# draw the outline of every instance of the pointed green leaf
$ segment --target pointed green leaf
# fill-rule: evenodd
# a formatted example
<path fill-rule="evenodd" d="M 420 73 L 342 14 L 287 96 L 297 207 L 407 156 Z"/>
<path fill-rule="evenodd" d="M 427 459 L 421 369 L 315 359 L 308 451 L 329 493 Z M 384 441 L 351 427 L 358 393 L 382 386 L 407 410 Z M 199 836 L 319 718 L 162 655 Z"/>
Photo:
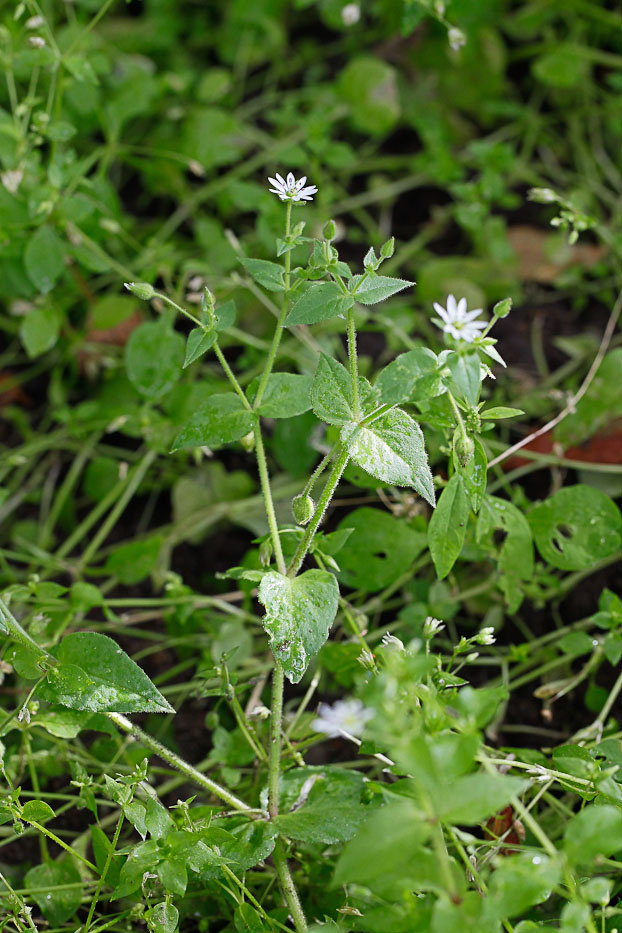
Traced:
<path fill-rule="evenodd" d="M 415 283 L 403 279 L 377 275 L 360 275 L 352 277 L 351 286 L 351 291 L 355 300 L 365 305 L 372 305 L 383 301 L 406 288 L 414 285 Z"/>
<path fill-rule="evenodd" d="M 341 363 L 321 353 L 313 383 L 311 397 L 314 414 L 319 418 L 329 424 L 344 424 L 353 420 L 351 381 L 349 373 Z"/>
<path fill-rule="evenodd" d="M 258 412 L 265 417 L 276 418 L 289 418 L 302 414 L 311 408 L 311 392 L 313 377 L 304 375 L 285 373 L 272 373 L 267 382 L 265 390 L 258 408 Z M 259 382 L 259 377 L 248 388 L 247 394 L 250 402 L 254 402 Z"/>
<path fill-rule="evenodd" d="M 211 396 L 207 401 L 192 417 L 173 442 L 172 451 L 195 447 L 206 446 L 212 448 L 217 448 L 240 439 L 252 430 L 254 416 L 243 404 L 239 396 L 233 393 L 224 393 Z"/>
<path fill-rule="evenodd" d="M 98 712 L 174 712 L 174 710 L 138 665 L 111 638 L 98 633 L 78 632 L 67 635 L 61 643 L 57 654 L 59 665 L 48 673 L 48 690 L 54 701 L 70 708 Z"/>
<path fill-rule="evenodd" d="M 447 355 L 446 364 L 452 376 L 446 380 L 449 389 L 472 405 L 477 405 L 481 384 L 479 355 L 473 351 L 465 353 L 451 352 Z"/>
<path fill-rule="evenodd" d="M 125 363 L 129 379 L 141 395 L 153 400 L 160 398 L 168 392 L 180 378 L 184 355 L 184 340 L 182 335 L 172 330 L 163 321 L 142 323 L 131 335 L 125 347 Z"/>
<path fill-rule="evenodd" d="M 255 280 L 268 291 L 277 292 L 284 290 L 283 267 L 280 265 L 269 261 L 249 258 L 242 258 L 242 264 Z"/>
<path fill-rule="evenodd" d="M 434 507 L 435 501 L 433 479 L 429 468 L 423 435 L 419 426 L 409 415 L 399 409 L 395 409 L 388 412 L 366 427 L 351 423 L 344 425 L 341 432 L 342 442 L 347 445 L 354 462 L 368 473 L 384 482 L 399 486 L 411 486 Z"/>
<path fill-rule="evenodd" d="M 197 326 L 189 332 L 187 340 L 185 356 L 183 368 L 185 368 L 198 359 L 214 344 L 217 336 L 216 330 L 209 331 Z"/>
<path fill-rule="evenodd" d="M 258 599 L 266 609 L 262 624 L 269 637 L 274 656 L 282 663 L 286 675 L 291 683 L 298 683 L 304 674 L 311 659 L 326 641 L 337 612 L 339 592 L 337 581 L 332 574 L 322 570 L 309 570 L 293 579 L 273 571 L 265 575 L 259 587 Z"/>
<path fill-rule="evenodd" d="M 374 385 L 379 391 L 382 404 L 396 404 L 408 400 L 415 390 L 418 398 L 433 397 L 441 393 L 442 389 L 441 378 L 437 370 L 438 362 L 436 355 L 430 349 L 419 347 L 402 354 L 386 366 L 379 374 Z"/>
<path fill-rule="evenodd" d="M 27 273 L 34 286 L 43 294 L 50 292 L 56 283 L 64 268 L 65 248 L 63 242 L 53 228 L 49 224 L 44 224 L 28 239 L 24 254 L 24 265 Z"/>
<path fill-rule="evenodd" d="M 56 927 L 64 925 L 75 913 L 82 901 L 82 890 L 80 874 L 70 858 L 38 865 L 30 869 L 26 874 L 25 881 L 32 898 L 36 903 L 50 925 Z"/>
<path fill-rule="evenodd" d="M 344 294 L 336 283 L 330 282 L 311 286 L 293 306 L 288 315 L 285 322 L 287 326 L 302 324 L 313 324 L 338 315 L 343 315 L 353 306 L 354 302 L 350 296 Z"/>
<path fill-rule="evenodd" d="M 515 417 L 525 414 L 521 409 L 499 406 L 483 410 L 485 411 L 480 412 L 480 418 L 488 420 L 495 420 Z"/>
<path fill-rule="evenodd" d="M 39 800 L 29 800 L 23 807 L 21 814 L 21 818 L 26 822 L 42 822 L 46 820 L 54 818 L 55 814 L 53 810 L 45 801 Z"/>
<path fill-rule="evenodd" d="M 438 578 L 442 579 L 449 573 L 462 549 L 464 542 L 469 512 L 469 501 L 461 474 L 455 473 L 439 497 L 437 506 L 428 526 L 428 542 Z"/>

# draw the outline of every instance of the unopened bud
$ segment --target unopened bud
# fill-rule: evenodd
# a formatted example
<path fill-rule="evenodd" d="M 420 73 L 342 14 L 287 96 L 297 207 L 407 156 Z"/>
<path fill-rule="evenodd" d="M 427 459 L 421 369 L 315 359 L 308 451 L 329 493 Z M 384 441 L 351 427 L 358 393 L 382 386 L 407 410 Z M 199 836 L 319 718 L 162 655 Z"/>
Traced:
<path fill-rule="evenodd" d="M 455 27 L 451 27 L 448 31 L 448 39 L 450 47 L 455 51 L 459 51 L 466 43 L 467 39 L 463 31 Z"/>
<path fill-rule="evenodd" d="M 459 435 L 455 442 L 455 451 L 460 463 L 464 467 L 466 467 L 473 457 L 475 446 L 473 439 L 467 435 L 459 434 Z"/>
<path fill-rule="evenodd" d="M 533 188 L 528 191 L 528 199 L 540 203 L 553 203 L 557 202 L 558 198 L 555 192 L 549 188 Z"/>
<path fill-rule="evenodd" d="M 155 290 L 151 284 L 142 282 L 140 283 L 130 282 L 123 283 L 127 289 L 142 300 L 151 300 L 156 294 Z"/>
<path fill-rule="evenodd" d="M 296 522 L 300 525 L 306 525 L 312 517 L 315 511 L 315 501 L 308 495 L 298 494 L 292 501 L 292 512 Z"/>
<path fill-rule="evenodd" d="M 254 450 L 255 446 L 255 437 L 252 431 L 245 435 L 240 439 L 240 443 L 241 443 L 246 452 L 250 453 Z"/>
<path fill-rule="evenodd" d="M 259 560 L 262 567 L 268 567 L 271 561 L 273 548 L 271 539 L 268 538 L 262 542 L 259 547 Z"/>
<path fill-rule="evenodd" d="M 512 306 L 512 299 L 508 297 L 496 303 L 493 308 L 493 314 L 495 318 L 504 318 L 510 313 Z"/>
<path fill-rule="evenodd" d="M 337 231 L 335 222 L 331 218 L 324 226 L 323 231 L 323 235 L 324 239 L 330 242 L 335 238 Z"/>
<path fill-rule="evenodd" d="M 381 248 L 380 253 L 381 258 L 386 259 L 390 258 L 393 256 L 395 249 L 395 238 L 391 237 L 388 241 L 385 242 Z"/>
<path fill-rule="evenodd" d="M 40 49 L 45 47 L 46 43 L 43 37 L 37 36 L 31 36 L 28 41 L 30 46 L 34 48 Z"/>

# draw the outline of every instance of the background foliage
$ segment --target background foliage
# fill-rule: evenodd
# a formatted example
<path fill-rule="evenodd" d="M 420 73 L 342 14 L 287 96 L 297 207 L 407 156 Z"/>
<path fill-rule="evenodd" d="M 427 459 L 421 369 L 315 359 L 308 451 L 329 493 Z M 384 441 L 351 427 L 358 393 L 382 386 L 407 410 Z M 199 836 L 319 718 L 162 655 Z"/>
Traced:
<path fill-rule="evenodd" d="M 244 258 L 273 260 L 284 212 L 265 180 L 277 170 L 306 174 L 320 192 L 299 214 L 313 237 L 334 217 L 340 258 L 360 268 L 366 250 L 396 236 L 396 249 L 382 271 L 418 283 L 381 306 L 357 308 L 361 374 L 370 378 L 402 351 L 442 344 L 432 323 L 432 303 L 454 293 L 483 308 L 511 294 L 515 308 L 494 330 L 508 367 L 483 383 L 487 408 L 518 407 L 524 414 L 480 434 L 489 460 L 564 409 L 597 358 L 588 389 L 555 428 L 491 469 L 476 519 L 463 491 L 435 515 L 410 491 L 382 485 L 351 465 L 323 530 L 319 560 L 337 573 L 343 595 L 333 633 L 300 685 L 287 691 L 281 823 L 307 915 L 328 929 L 367 931 L 614 930 L 619 924 L 621 734 L 615 716 L 622 651 L 619 560 L 621 551 L 619 394 L 620 172 L 622 42 L 619 11 L 603 2 L 378 0 L 357 5 L 332 1 L 34 3 L 2 6 L 0 113 L 0 440 L 0 571 L 5 603 L 26 635 L 7 640 L 2 655 L 4 822 L 0 827 L 1 921 L 6 929 L 119 929 L 247 931 L 289 929 L 271 858 L 276 833 L 266 821 L 249 822 L 213 799 L 211 779 L 261 810 L 269 720 L 262 718 L 271 663 L 251 581 L 221 577 L 232 565 L 258 571 L 266 557 L 266 519 L 250 453 L 242 444 L 168 452 L 190 416 L 227 387 L 210 355 L 183 368 L 187 329 L 158 298 L 148 306 L 122 288 L 123 281 L 148 281 L 197 314 L 205 283 L 221 305 L 221 346 L 248 388 L 261 372 L 277 312 L 274 290 Z M 292 525 L 290 503 L 332 440 L 313 413 L 275 401 L 267 441 L 278 519 Z M 100 641 L 92 658 L 78 641 L 87 632 L 114 639 L 141 668 L 125 667 L 114 699 L 119 712 L 174 706 L 176 716 L 146 715 L 133 739 L 92 700 L 91 683 L 115 646 Z M 320 351 L 347 362 L 340 324 L 330 320 L 285 331 L 278 369 L 311 378 Z M 376 712 L 360 747 L 313 731 L 317 703 L 353 694 Z M 452 414 L 433 399 L 417 405 L 439 489 L 459 486 L 446 467 Z M 46 667 L 31 643 L 55 656 L 62 638 L 64 661 L 82 670 L 65 690 L 38 684 Z M 155 741 L 196 765 L 208 784 L 155 756 Z M 403 640 L 408 653 L 380 643 L 387 630 Z M 494 628 L 495 645 L 474 641 L 482 627 Z M 423 629 L 429 616 L 446 624 L 433 638 Z M 292 264 L 304 265 L 307 252 L 298 246 Z"/>

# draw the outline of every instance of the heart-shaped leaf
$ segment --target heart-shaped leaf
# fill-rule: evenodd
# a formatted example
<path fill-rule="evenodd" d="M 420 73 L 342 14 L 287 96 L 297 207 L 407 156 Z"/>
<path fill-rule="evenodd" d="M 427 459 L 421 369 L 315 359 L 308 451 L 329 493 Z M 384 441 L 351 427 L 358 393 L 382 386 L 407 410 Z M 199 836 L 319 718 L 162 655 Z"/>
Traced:
<path fill-rule="evenodd" d="M 262 624 L 269 637 L 273 654 L 282 664 L 286 675 L 291 683 L 298 683 L 304 674 L 311 659 L 320 649 L 325 642 L 336 615 L 338 606 L 339 589 L 335 576 L 323 570 L 309 570 L 294 579 L 273 571 L 264 576 L 258 589 L 258 599 L 266 609 Z"/>

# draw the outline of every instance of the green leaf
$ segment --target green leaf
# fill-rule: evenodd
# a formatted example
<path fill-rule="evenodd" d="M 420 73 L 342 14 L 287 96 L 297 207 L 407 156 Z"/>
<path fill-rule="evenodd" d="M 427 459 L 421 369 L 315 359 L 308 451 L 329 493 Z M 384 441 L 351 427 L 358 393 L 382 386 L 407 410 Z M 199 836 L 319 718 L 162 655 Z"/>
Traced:
<path fill-rule="evenodd" d="M 554 439 L 564 444 L 578 444 L 606 426 L 613 419 L 622 415 L 622 395 L 619 390 L 620 374 L 622 366 L 622 347 L 618 347 L 607 353 L 586 393 L 576 404 L 575 409 L 554 429 Z"/>
<path fill-rule="evenodd" d="M 465 489 L 469 497 L 471 507 L 476 514 L 479 510 L 485 495 L 487 483 L 487 456 L 480 441 L 475 440 L 473 456 L 465 468 L 461 468 L 454 450 L 454 464 L 460 471 L 464 484 Z"/>
<path fill-rule="evenodd" d="M 476 538 L 479 543 L 496 530 L 504 532 L 505 536 L 498 554 L 498 566 L 502 576 L 499 583 L 511 612 L 516 612 L 522 600 L 521 580 L 530 580 L 533 574 L 534 558 L 531 530 L 526 518 L 518 508 L 510 502 L 487 494 L 483 499 L 476 528 Z"/>
<path fill-rule="evenodd" d="M 242 264 L 245 268 L 258 283 L 267 290 L 273 292 L 284 291 L 284 271 L 283 266 L 270 261 L 248 258 L 241 259 Z"/>
<path fill-rule="evenodd" d="M 217 332 L 221 332 L 226 330 L 235 324 L 236 310 L 235 303 L 232 299 L 216 307 L 216 316 L 214 326 Z"/>
<path fill-rule="evenodd" d="M 257 410 L 263 416 L 277 419 L 294 417 L 304 413 L 311 408 L 311 393 L 313 377 L 304 375 L 285 373 L 273 373 L 269 376 L 261 402 Z M 259 383 L 259 376 L 248 388 L 247 394 L 250 402 L 254 401 Z"/>
<path fill-rule="evenodd" d="M 74 915 L 82 900 L 82 887 L 80 874 L 70 859 L 66 858 L 57 861 L 40 864 L 30 869 L 25 876 L 25 884 L 29 889 L 30 895 L 37 904 L 43 915 L 52 927 L 62 926 Z"/>
<path fill-rule="evenodd" d="M 490 929 L 494 928 L 496 922 L 523 914 L 529 907 L 546 901 L 560 880 L 561 868 L 557 861 L 541 853 L 536 856 L 530 853 L 519 853 L 510 858 L 502 859 L 492 875 L 485 900 L 485 915 L 490 924 Z"/>
<path fill-rule="evenodd" d="M 152 400 L 158 399 L 170 391 L 180 377 L 184 356 L 184 339 L 182 335 L 170 329 L 164 321 L 143 323 L 132 333 L 125 347 L 125 363 L 129 379 L 141 395 Z"/>
<path fill-rule="evenodd" d="M 313 382 L 311 396 L 313 411 L 318 418 L 329 424 L 344 424 L 353 420 L 351 381 L 350 375 L 343 365 L 325 354 L 321 354 Z"/>
<path fill-rule="evenodd" d="M 28 240 L 24 254 L 24 265 L 27 273 L 34 286 L 43 294 L 50 292 L 58 280 L 64 268 L 65 248 L 63 242 L 51 226 L 46 224 L 37 229 L 35 233 Z"/>
<path fill-rule="evenodd" d="M 49 688 L 55 702 L 79 710 L 127 712 L 174 712 L 174 710 L 143 671 L 112 639 L 100 633 L 78 632 L 67 635 L 60 644 L 57 655 L 60 664 L 48 674 Z"/>
<path fill-rule="evenodd" d="M 246 902 L 238 904 L 234 916 L 234 922 L 236 933 L 264 933 L 268 929 L 264 924 L 256 909 Z"/>
<path fill-rule="evenodd" d="M 108 556 L 104 568 L 105 572 L 115 576 L 123 583 L 128 584 L 136 583 L 147 577 L 156 565 L 163 545 L 163 536 L 156 535 L 141 541 L 132 541 L 117 548 Z"/>
<path fill-rule="evenodd" d="M 353 298 L 344 294 L 336 283 L 331 282 L 311 286 L 292 307 L 285 321 L 286 326 L 305 324 L 313 324 L 336 316 L 345 314 L 354 304 Z"/>
<path fill-rule="evenodd" d="M 45 801 L 39 800 L 31 800 L 24 805 L 21 814 L 21 818 L 26 822 L 42 822 L 55 817 L 54 811 Z"/>
<path fill-rule="evenodd" d="M 267 573 L 261 581 L 258 592 L 258 599 L 266 610 L 262 623 L 268 635 L 275 658 L 282 663 L 287 677 L 293 683 L 298 683 L 304 674 L 311 658 L 318 652 L 326 640 L 337 613 L 339 590 L 336 579 L 332 574 L 322 570 L 309 570 L 293 579 L 274 572 Z"/>
<path fill-rule="evenodd" d="M 479 772 L 465 775 L 450 783 L 431 786 L 431 794 L 435 811 L 439 819 L 447 824 L 457 824 L 474 825 L 497 812 L 509 803 L 512 797 L 520 794 L 528 787 L 530 782 L 519 778 L 500 774 L 496 775 Z"/>
<path fill-rule="evenodd" d="M 432 351 L 424 347 L 420 347 L 401 354 L 380 372 L 375 383 L 375 388 L 380 392 L 380 399 L 383 404 L 397 404 L 407 400 L 415 393 L 417 398 L 433 397 L 443 391 L 441 387 L 441 378 L 437 371 L 438 359 Z"/>
<path fill-rule="evenodd" d="M 360 773 L 336 768 L 317 769 L 302 768 L 288 774 L 289 781 L 295 780 L 298 791 L 291 812 L 283 812 L 273 821 L 279 831 L 286 836 L 303 842 L 333 844 L 351 839 L 368 814 L 367 806 L 361 802 L 364 778 Z"/>
<path fill-rule="evenodd" d="M 431 554 L 438 578 L 443 579 L 451 570 L 463 547 L 470 508 L 469 501 L 462 476 L 456 472 L 441 494 L 428 527 L 428 540 Z"/>
<path fill-rule="evenodd" d="M 350 60 L 337 79 L 337 93 L 350 106 L 350 117 L 355 126 L 366 133 L 383 134 L 391 130 L 401 115 L 396 70 L 385 62 L 371 55 L 363 55 Z"/>
<path fill-rule="evenodd" d="M 373 305 L 385 300 L 406 288 L 416 284 L 407 280 L 378 275 L 371 275 L 367 274 L 354 276 L 350 284 L 350 290 L 355 301 L 365 305 Z"/>
<path fill-rule="evenodd" d="M 525 413 L 519 409 L 501 406 L 497 406 L 480 412 L 480 417 L 484 420 L 496 420 L 510 418 L 522 415 Z"/>
<path fill-rule="evenodd" d="M 599 806 L 591 804 L 572 817 L 567 824 L 564 836 L 564 849 L 573 863 L 586 864 L 598 855 L 609 856 L 622 850 L 622 811 L 616 807 L 608 805 Z"/>
<path fill-rule="evenodd" d="M 20 338 L 29 358 L 33 359 L 52 348 L 56 343 L 60 329 L 60 321 L 56 312 L 49 308 L 35 308 L 28 313 L 20 327 Z"/>
<path fill-rule="evenodd" d="M 149 910 L 146 915 L 151 933 L 174 933 L 178 928 L 179 916 L 179 912 L 173 904 L 164 900 Z"/>
<path fill-rule="evenodd" d="M 203 446 L 218 448 L 238 440 L 252 430 L 254 421 L 253 413 L 246 409 L 240 397 L 234 393 L 225 393 L 212 395 L 189 421 L 176 437 L 171 448 L 172 451 Z"/>
<path fill-rule="evenodd" d="M 471 405 L 477 405 L 481 386 L 480 363 L 478 354 L 473 351 L 464 353 L 460 352 L 450 352 L 445 361 L 452 377 L 445 380 L 448 388 L 459 397 L 464 399 Z"/>
<path fill-rule="evenodd" d="M 183 368 L 185 368 L 198 359 L 213 346 L 216 340 L 217 336 L 216 330 L 207 330 L 201 327 L 195 327 L 189 332 L 187 340 Z"/>
<path fill-rule="evenodd" d="M 423 435 L 419 426 L 409 415 L 398 408 L 386 413 L 368 426 L 361 426 L 355 423 L 345 424 L 341 432 L 341 440 L 348 447 L 352 460 L 365 471 L 377 479 L 398 486 L 411 486 L 434 507 L 435 501 L 433 479 L 429 468 Z"/>
<path fill-rule="evenodd" d="M 354 838 L 346 844 L 336 866 L 334 880 L 335 885 L 351 883 L 368 887 L 373 891 L 383 894 L 392 894 L 401 879 L 408 879 L 425 841 L 431 833 L 431 825 L 425 821 L 414 802 L 410 800 L 393 800 L 371 815 L 360 828 Z"/>
<path fill-rule="evenodd" d="M 415 531 L 406 523 L 395 518 L 388 513 L 375 508 L 363 507 L 348 514 L 339 524 L 339 531 L 352 532 L 339 551 L 338 561 L 340 569 L 339 577 L 347 586 L 373 593 L 385 587 L 407 570 L 426 545 L 426 533 Z"/>
<path fill-rule="evenodd" d="M 574 486 L 562 488 L 548 499 L 535 507 L 529 515 L 529 522 L 539 551 L 548 563 L 563 570 L 580 570 L 591 566 L 596 561 L 609 557 L 620 548 L 622 539 L 622 517 L 616 504 L 601 491 L 591 486 L 579 484 Z"/>
<path fill-rule="evenodd" d="M 536 59 L 533 65 L 533 72 L 538 79 L 548 85 L 560 88 L 572 88 L 583 82 L 589 76 L 590 66 L 588 49 L 571 42 L 563 42 Z"/>

